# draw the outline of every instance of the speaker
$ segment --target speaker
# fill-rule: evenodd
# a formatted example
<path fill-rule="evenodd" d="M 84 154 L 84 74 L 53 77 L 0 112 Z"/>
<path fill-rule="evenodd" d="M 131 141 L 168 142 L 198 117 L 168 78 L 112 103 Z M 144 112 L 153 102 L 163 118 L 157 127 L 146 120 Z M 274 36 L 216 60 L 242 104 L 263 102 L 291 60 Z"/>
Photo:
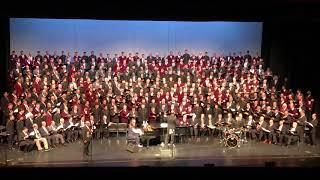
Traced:
<path fill-rule="evenodd" d="M 131 143 L 130 142 L 127 146 L 127 151 L 131 152 L 132 153 L 137 153 L 139 151 L 139 147 Z"/>

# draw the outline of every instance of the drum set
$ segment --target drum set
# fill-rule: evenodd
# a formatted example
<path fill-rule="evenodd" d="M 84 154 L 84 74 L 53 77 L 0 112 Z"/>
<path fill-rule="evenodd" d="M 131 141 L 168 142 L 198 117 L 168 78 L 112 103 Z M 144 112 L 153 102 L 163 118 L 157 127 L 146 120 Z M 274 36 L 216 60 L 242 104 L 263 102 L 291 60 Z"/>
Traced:
<path fill-rule="evenodd" d="M 237 129 L 233 128 L 224 127 L 219 129 L 222 131 L 222 135 L 220 138 L 220 143 L 224 145 L 225 147 L 230 148 L 240 148 L 240 145 L 245 143 L 246 141 L 247 143 L 246 136 L 246 131 L 247 133 L 249 129 L 247 128 L 241 128 Z"/>

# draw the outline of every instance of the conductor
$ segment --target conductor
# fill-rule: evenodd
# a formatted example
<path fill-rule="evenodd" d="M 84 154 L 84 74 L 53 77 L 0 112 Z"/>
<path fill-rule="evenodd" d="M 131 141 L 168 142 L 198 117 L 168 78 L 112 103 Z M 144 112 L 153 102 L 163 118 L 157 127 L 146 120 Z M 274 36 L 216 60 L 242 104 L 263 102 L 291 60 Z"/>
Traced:
<path fill-rule="evenodd" d="M 92 135 L 93 130 L 92 130 L 90 126 L 90 122 L 88 120 L 87 122 L 86 120 L 85 125 L 83 129 L 83 138 L 84 148 L 83 155 L 85 156 L 89 156 L 89 148 L 91 143 Z"/>
<path fill-rule="evenodd" d="M 169 112 L 171 113 L 167 116 L 167 124 L 168 122 L 167 133 L 165 139 L 165 145 L 168 146 L 168 145 L 169 137 L 170 139 L 170 143 L 169 145 L 173 145 L 174 142 L 175 130 L 177 123 L 177 119 L 174 113 L 173 112 Z"/>

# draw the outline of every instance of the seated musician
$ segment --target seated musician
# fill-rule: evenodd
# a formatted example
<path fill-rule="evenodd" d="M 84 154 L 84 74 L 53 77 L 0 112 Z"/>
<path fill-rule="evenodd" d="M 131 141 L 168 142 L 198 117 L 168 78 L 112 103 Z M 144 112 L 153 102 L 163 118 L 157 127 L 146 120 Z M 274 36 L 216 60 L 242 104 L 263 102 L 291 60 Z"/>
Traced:
<path fill-rule="evenodd" d="M 65 139 L 67 143 L 71 142 L 72 132 L 67 129 L 68 128 L 68 124 L 66 123 L 65 122 L 64 118 L 61 118 L 60 121 L 60 123 L 57 128 L 57 132 L 62 135 L 64 139 Z"/>
<path fill-rule="evenodd" d="M 209 113 L 207 117 L 209 119 L 207 120 L 208 124 L 209 136 L 212 136 L 213 134 L 214 128 L 215 128 L 213 124 L 213 121 L 211 113 L 210 115 Z"/>
<path fill-rule="evenodd" d="M 62 135 L 58 133 L 57 132 L 57 126 L 55 125 L 55 121 L 53 121 L 50 126 L 47 127 L 47 128 L 50 133 L 50 134 L 54 136 L 56 140 L 56 144 L 57 144 L 61 143 L 63 147 L 64 145 L 65 147 L 65 141 Z"/>
<path fill-rule="evenodd" d="M 244 124 L 244 120 L 242 114 L 243 113 L 238 113 L 236 116 L 235 123 L 234 124 L 234 128 L 237 130 L 241 129 L 242 127 L 243 129 Z"/>
<path fill-rule="evenodd" d="M 232 113 L 230 111 L 227 115 L 227 119 L 224 121 L 226 122 L 228 127 L 232 129 L 234 126 L 235 121 L 234 120 L 232 117 Z"/>
<path fill-rule="evenodd" d="M 74 130 L 75 126 L 73 122 L 73 118 L 71 117 L 69 117 L 68 122 L 65 123 L 65 129 L 67 136 L 67 140 L 68 142 L 72 142 L 76 140 L 78 136 L 78 131 L 76 131 Z"/>
<path fill-rule="evenodd" d="M 262 141 L 263 138 L 265 138 L 264 144 L 265 143 L 267 142 L 267 137 L 266 139 L 267 135 L 266 132 L 267 124 L 264 120 L 264 116 L 260 116 L 260 117 L 256 130 L 257 130 L 256 132 L 259 136 L 258 140 L 259 142 Z M 252 136 L 254 136 L 253 134 Z"/>
<path fill-rule="evenodd" d="M 299 139 L 298 132 L 297 130 L 298 124 L 297 122 L 293 122 L 292 125 L 292 126 L 289 131 L 288 130 L 286 135 L 288 142 L 287 140 L 287 145 L 291 145 L 292 142 L 297 142 Z"/>
<path fill-rule="evenodd" d="M 85 116 L 81 116 L 80 121 L 78 127 L 79 132 L 78 130 L 79 133 L 78 134 L 80 139 L 83 139 L 83 129 L 85 126 Z"/>
<path fill-rule="evenodd" d="M 139 147 L 143 147 L 140 143 L 140 137 L 143 133 L 141 129 L 137 128 L 136 123 L 136 119 L 131 119 L 130 124 L 129 122 L 128 138 L 130 140 L 134 140 L 135 142 L 138 146 Z"/>
<path fill-rule="evenodd" d="M 242 113 L 238 113 L 240 114 L 236 114 L 235 118 L 235 122 L 233 124 L 232 128 L 233 128 L 235 133 L 241 138 L 243 138 L 244 134 L 243 132 L 244 122 L 242 118 Z"/>
<path fill-rule="evenodd" d="M 97 136 L 101 138 L 107 137 L 107 138 L 109 137 L 108 128 L 109 122 L 107 116 L 104 115 L 100 121 L 100 125 L 98 130 L 98 134 Z"/>
<path fill-rule="evenodd" d="M 18 133 L 19 148 L 20 147 L 22 147 L 22 151 L 24 152 L 28 152 L 32 151 L 35 145 L 35 141 L 33 141 L 33 140 L 29 138 L 28 128 L 24 127 L 22 131 L 22 133 Z"/>
<path fill-rule="evenodd" d="M 266 129 L 270 132 L 265 132 L 267 137 L 267 142 L 265 142 L 269 144 L 273 143 L 274 145 L 275 140 L 274 142 L 273 138 L 275 131 L 275 130 L 277 127 L 275 123 L 274 122 L 274 118 L 272 118 L 269 120 L 269 124 Z"/>
<path fill-rule="evenodd" d="M 42 121 L 41 124 L 42 125 L 40 129 L 39 127 L 39 131 L 42 137 L 46 138 L 49 146 L 50 147 L 54 148 L 56 143 L 56 140 L 54 136 L 50 134 L 50 133 L 46 125 L 46 122 L 44 121 Z"/>
<path fill-rule="evenodd" d="M 37 124 L 33 124 L 33 130 L 30 134 L 30 136 L 34 136 L 34 140 L 39 151 L 41 151 L 44 149 L 41 147 L 41 143 L 43 143 L 45 151 L 49 151 L 48 143 L 46 138 L 42 137 L 38 129 L 38 125 Z"/>
<path fill-rule="evenodd" d="M 224 122 L 225 124 L 223 117 L 222 119 L 222 114 L 220 114 L 222 113 L 218 114 L 218 118 L 215 124 L 215 125 L 217 128 L 215 130 L 215 135 L 217 132 L 218 136 L 218 137 L 222 137 L 222 136 L 224 129 Z"/>
<path fill-rule="evenodd" d="M 283 145 L 283 141 L 284 141 L 287 129 L 285 125 L 284 126 L 284 121 L 286 120 L 281 120 L 280 119 L 279 126 L 276 130 L 275 128 L 275 132 L 273 136 L 273 140 L 275 144 Z"/>
<path fill-rule="evenodd" d="M 247 138 L 248 136 L 248 135 L 253 139 L 252 137 L 253 136 L 251 135 L 256 133 L 256 125 L 254 119 L 253 121 L 253 117 L 254 116 L 250 115 L 248 117 L 247 123 L 245 125 L 245 130 L 246 128 L 245 135 Z"/>

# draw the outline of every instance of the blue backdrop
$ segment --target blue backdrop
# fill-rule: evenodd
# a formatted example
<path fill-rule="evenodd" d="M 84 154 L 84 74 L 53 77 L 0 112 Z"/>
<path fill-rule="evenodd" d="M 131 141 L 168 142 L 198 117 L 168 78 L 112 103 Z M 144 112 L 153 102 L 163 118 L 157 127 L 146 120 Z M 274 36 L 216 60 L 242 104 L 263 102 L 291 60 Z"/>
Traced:
<path fill-rule="evenodd" d="M 61 50 L 73 52 L 77 51 L 81 52 L 94 50 L 97 54 L 101 52 L 113 54 L 123 51 L 130 52 L 137 52 L 148 54 L 157 52 L 161 55 L 167 54 L 171 50 L 176 52 L 181 50 L 182 54 L 185 48 L 191 52 L 196 53 L 208 51 L 210 56 L 212 53 L 223 54 L 249 50 L 254 54 L 260 54 L 261 49 L 262 29 L 262 22 L 192 22 L 170 21 L 133 21 L 111 20 L 97 20 L 51 19 L 40 19 L 10 18 L 10 44 L 11 50 L 30 52 L 33 54 L 38 50 L 42 51 L 49 50 L 51 54 L 55 50 L 60 54 Z"/>

